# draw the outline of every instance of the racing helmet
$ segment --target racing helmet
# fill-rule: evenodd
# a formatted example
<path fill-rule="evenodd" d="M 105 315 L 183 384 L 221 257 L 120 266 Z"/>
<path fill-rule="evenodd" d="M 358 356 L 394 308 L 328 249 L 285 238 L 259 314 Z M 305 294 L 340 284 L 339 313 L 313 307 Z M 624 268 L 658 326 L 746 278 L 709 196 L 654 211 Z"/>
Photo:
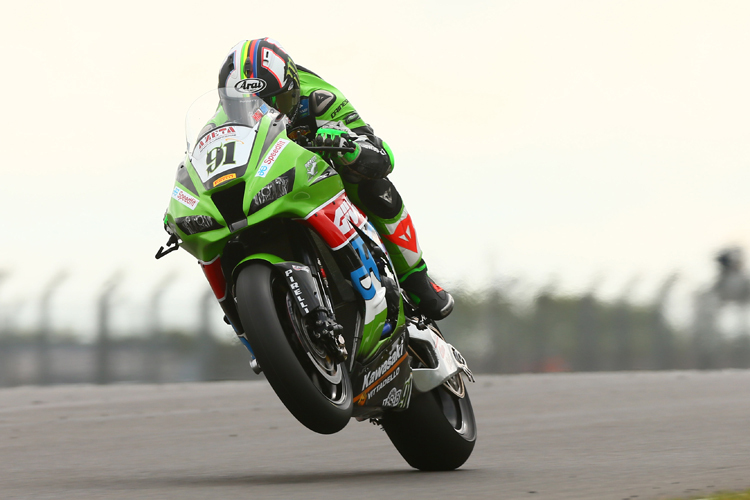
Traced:
<path fill-rule="evenodd" d="M 278 42 L 270 38 L 262 38 L 251 40 L 244 40 L 233 47 L 221 67 L 219 75 L 218 88 L 223 107 L 230 120 L 235 119 L 243 112 L 243 96 L 256 95 L 269 105 L 287 116 L 291 124 L 297 116 L 300 99 L 300 85 L 298 71 L 292 59 Z"/>

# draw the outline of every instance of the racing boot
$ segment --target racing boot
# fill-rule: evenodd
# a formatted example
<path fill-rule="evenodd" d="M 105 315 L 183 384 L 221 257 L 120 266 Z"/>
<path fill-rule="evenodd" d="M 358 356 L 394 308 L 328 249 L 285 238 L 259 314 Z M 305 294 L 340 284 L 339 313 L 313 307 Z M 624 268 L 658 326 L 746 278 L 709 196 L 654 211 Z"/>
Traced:
<path fill-rule="evenodd" d="M 454 304 L 454 300 L 452 296 L 429 277 L 427 273 L 427 267 L 422 260 L 415 270 L 408 274 L 405 278 L 400 280 L 401 286 L 418 306 L 421 312 L 430 319 L 437 320 L 445 318 L 452 312 Z"/>
<path fill-rule="evenodd" d="M 402 288 L 406 291 L 425 316 L 434 320 L 443 319 L 451 313 L 454 303 L 452 296 L 433 281 L 427 274 L 427 267 L 422 258 L 422 253 L 411 218 L 407 211 L 399 194 L 388 178 L 363 181 L 357 184 L 345 183 L 347 193 L 357 207 L 364 211 L 373 226 L 382 238 L 387 249 Z"/>

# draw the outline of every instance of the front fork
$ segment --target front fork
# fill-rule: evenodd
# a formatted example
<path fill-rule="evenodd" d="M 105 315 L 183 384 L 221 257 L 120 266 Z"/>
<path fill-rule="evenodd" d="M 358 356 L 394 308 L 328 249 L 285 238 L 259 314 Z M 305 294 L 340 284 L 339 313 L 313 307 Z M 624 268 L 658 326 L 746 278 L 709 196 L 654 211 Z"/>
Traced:
<path fill-rule="evenodd" d="M 320 259 L 309 251 L 302 251 L 303 263 L 283 261 L 277 258 L 275 263 L 268 260 L 268 255 L 257 255 L 255 260 L 252 255 L 243 261 L 259 260 L 277 268 L 284 277 L 301 315 L 307 319 L 310 327 L 316 337 L 322 340 L 330 354 L 336 361 L 343 362 L 348 357 L 343 336 L 341 334 L 342 327 L 335 321 L 334 309 L 330 299 L 330 291 Z M 198 261 L 225 315 L 225 321 L 232 326 L 242 343 L 246 346 L 252 357 L 250 365 L 257 374 L 261 371 L 254 354 L 252 347 L 246 337 L 234 302 L 232 292 L 227 282 L 219 256 L 208 262 Z M 302 248 L 309 248 L 312 243 L 308 241 Z"/>
<path fill-rule="evenodd" d="M 221 259 L 219 255 L 216 258 L 208 262 L 198 261 L 212 289 L 216 298 L 224 313 L 224 321 L 232 327 L 240 340 L 250 353 L 251 359 L 249 363 L 252 370 L 257 374 L 262 371 L 257 361 L 253 350 L 245 335 L 238 313 L 227 283 L 221 264 Z"/>
<path fill-rule="evenodd" d="M 231 294 L 221 264 L 221 257 L 218 256 L 211 261 L 207 262 L 199 261 L 199 264 L 210 285 L 215 296 L 225 314 L 225 321 L 232 326 L 238 336 L 243 336 L 244 333 L 236 306 L 231 298 Z"/>

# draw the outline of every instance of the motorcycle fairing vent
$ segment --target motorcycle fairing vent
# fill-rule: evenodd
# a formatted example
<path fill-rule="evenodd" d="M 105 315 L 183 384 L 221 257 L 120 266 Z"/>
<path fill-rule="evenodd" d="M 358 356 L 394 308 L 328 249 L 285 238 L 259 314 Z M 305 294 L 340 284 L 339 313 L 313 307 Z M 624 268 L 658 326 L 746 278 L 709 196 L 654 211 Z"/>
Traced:
<path fill-rule="evenodd" d="M 247 216 L 244 212 L 243 207 L 245 187 L 245 182 L 240 182 L 221 191 L 210 194 L 212 199 L 231 231 L 233 232 L 247 225 Z"/>

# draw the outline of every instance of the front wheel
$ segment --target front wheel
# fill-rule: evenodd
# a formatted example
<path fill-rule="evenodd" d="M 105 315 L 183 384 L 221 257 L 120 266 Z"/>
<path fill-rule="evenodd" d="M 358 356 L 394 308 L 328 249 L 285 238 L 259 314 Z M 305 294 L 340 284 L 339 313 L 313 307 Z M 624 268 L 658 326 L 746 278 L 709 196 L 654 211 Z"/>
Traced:
<path fill-rule="evenodd" d="M 290 412 L 306 427 L 321 434 L 331 434 L 345 428 L 352 414 L 352 389 L 349 375 L 344 364 L 333 362 L 308 329 L 283 279 L 269 266 L 261 264 L 251 264 L 240 271 L 236 284 L 237 307 L 243 327 L 258 362 L 275 392 Z"/>
<path fill-rule="evenodd" d="M 403 411 L 387 411 L 381 421 L 382 425 L 388 436 L 403 458 L 414 468 L 425 471 L 442 471 L 455 469 L 463 465 L 472 453 L 476 440 L 477 431 L 472 405 L 459 373 L 447 382 L 427 393 L 418 395 L 413 397 L 408 408 Z M 460 386 L 463 390 L 457 393 L 453 386 Z"/>

